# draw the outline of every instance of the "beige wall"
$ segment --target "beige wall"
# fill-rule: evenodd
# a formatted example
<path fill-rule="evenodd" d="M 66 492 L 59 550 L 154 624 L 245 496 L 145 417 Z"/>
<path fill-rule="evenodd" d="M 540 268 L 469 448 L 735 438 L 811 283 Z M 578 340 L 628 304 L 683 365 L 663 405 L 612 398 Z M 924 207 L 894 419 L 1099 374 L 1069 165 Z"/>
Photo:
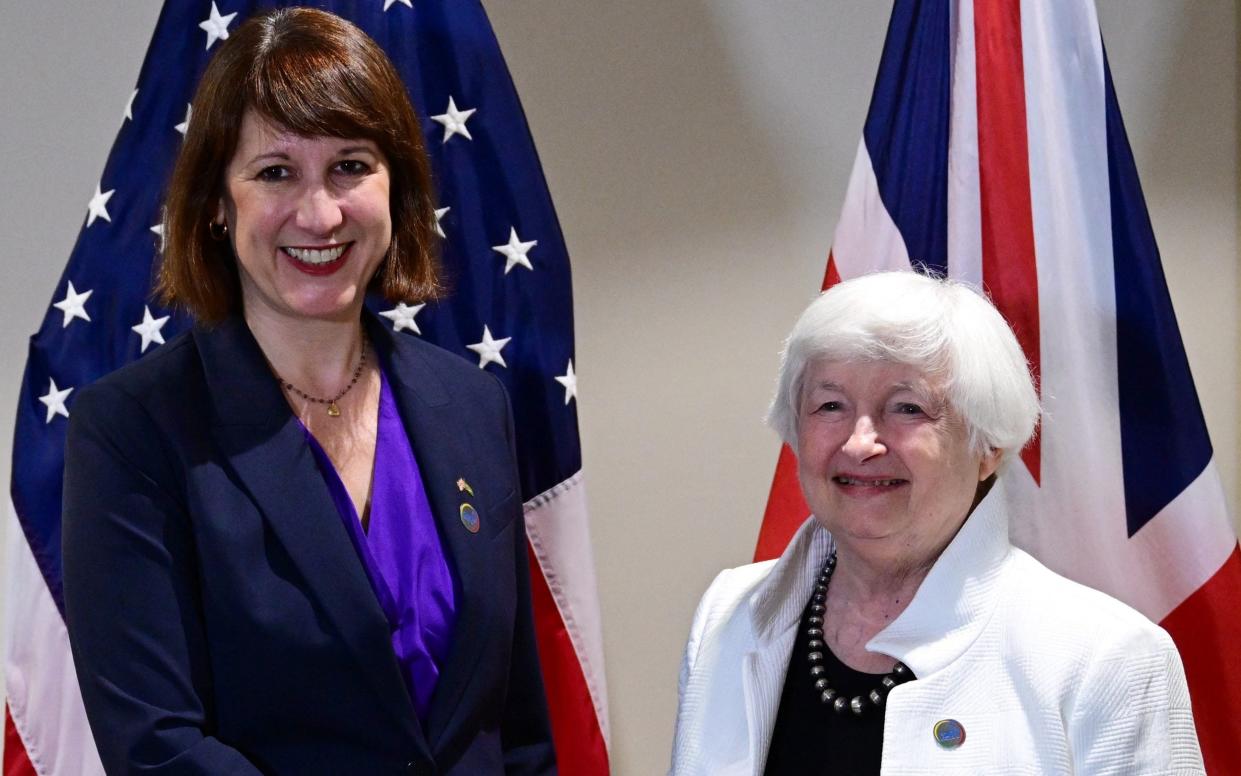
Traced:
<path fill-rule="evenodd" d="M 569 0 L 495 0 L 487 5 L 527 110 L 574 262 L 582 429 L 611 687 L 615 773 L 658 773 L 669 753 L 679 652 L 696 598 L 718 569 L 745 562 L 751 553 L 778 445 L 760 422 L 772 383 L 778 345 L 797 312 L 817 288 L 867 105 L 890 2 L 635 0 L 626 4 Z M 1237 7 L 1228 0 L 1099 0 L 1101 24 L 1178 314 L 1229 496 L 1237 504 L 1239 425 L 1235 401 L 1238 367 Z M 160 0 L 71 4 L 18 3 L 37 13 L 12 13 L 9 0 L 0 33 L 0 103 L 7 113 L 0 131 L 7 164 L 0 210 L 4 280 L 0 285 L 0 440 L 10 440 L 26 338 L 40 321 L 78 230 L 159 12 Z M 0 478 L 8 482 L 8 454 L 0 455 Z"/>

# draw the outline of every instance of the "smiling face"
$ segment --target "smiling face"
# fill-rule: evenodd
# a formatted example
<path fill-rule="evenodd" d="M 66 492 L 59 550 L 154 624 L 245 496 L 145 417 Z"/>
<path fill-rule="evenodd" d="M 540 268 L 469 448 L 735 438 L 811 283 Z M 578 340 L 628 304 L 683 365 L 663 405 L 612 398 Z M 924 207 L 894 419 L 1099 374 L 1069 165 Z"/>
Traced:
<path fill-rule="evenodd" d="M 247 316 L 291 320 L 357 320 L 368 285 L 389 247 L 392 232 L 387 161 L 374 143 L 368 140 L 302 136 L 286 132 L 249 109 L 244 115 L 235 152 L 225 171 L 224 190 L 216 220 L 227 222 L 239 268 L 243 305 Z"/>
<path fill-rule="evenodd" d="M 807 364 L 797 411 L 797 451 L 801 488 L 816 518 L 831 532 L 843 551 L 866 559 L 871 565 L 894 572 L 930 566 L 948 544 L 967 517 L 980 482 L 996 471 L 1000 453 L 972 451 L 965 422 L 944 402 L 940 383 L 912 366 L 882 361 L 849 362 L 818 360 Z"/>

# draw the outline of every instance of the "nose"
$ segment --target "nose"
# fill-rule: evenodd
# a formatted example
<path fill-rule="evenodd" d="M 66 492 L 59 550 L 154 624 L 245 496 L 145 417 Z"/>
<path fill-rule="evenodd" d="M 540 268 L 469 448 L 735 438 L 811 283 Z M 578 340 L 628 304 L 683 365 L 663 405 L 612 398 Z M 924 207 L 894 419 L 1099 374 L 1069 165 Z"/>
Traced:
<path fill-rule="evenodd" d="M 321 236 L 330 236 L 343 222 L 343 212 L 339 202 L 333 192 L 324 185 L 315 184 L 308 187 L 303 193 L 298 204 L 296 219 L 297 226 L 310 234 Z"/>
<path fill-rule="evenodd" d="M 872 420 L 869 416 L 859 416 L 855 422 L 850 436 L 842 448 L 843 452 L 855 461 L 862 462 L 874 457 L 886 453 L 886 446 L 879 438 L 878 433 Z"/>

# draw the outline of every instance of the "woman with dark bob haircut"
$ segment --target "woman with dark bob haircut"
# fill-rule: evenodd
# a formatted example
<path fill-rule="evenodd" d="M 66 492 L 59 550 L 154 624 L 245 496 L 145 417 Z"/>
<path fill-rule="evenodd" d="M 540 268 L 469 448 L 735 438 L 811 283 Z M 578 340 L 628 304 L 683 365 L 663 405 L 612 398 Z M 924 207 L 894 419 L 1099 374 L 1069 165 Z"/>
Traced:
<path fill-rule="evenodd" d="M 320 10 L 286 9 L 255 16 L 234 31 L 205 70 L 166 199 L 165 253 L 158 284 L 163 300 L 193 312 L 197 326 L 149 356 L 80 391 L 66 445 L 63 545 L 66 619 L 85 706 L 104 766 L 110 774 L 539 774 L 556 772 L 531 616 L 525 536 L 509 406 L 501 383 L 464 360 L 412 337 L 394 335 L 363 308 L 368 288 L 393 301 L 427 300 L 437 294 L 434 203 L 421 131 L 398 73 L 376 43 L 350 23 Z"/>

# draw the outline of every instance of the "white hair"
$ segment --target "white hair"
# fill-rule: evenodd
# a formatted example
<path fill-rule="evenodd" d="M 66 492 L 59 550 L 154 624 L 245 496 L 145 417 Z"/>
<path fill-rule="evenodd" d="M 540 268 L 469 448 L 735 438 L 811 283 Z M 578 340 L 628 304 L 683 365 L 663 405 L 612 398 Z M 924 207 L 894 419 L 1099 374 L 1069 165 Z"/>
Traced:
<path fill-rule="evenodd" d="M 980 292 L 963 283 L 912 272 L 883 272 L 841 282 L 819 296 L 801 314 L 783 348 L 776 392 L 766 421 L 795 451 L 797 447 L 797 421 L 805 371 L 811 360 L 856 361 L 889 361 L 910 365 L 940 379 L 947 402 L 965 422 L 975 451 L 1000 450 L 1003 463 L 1019 452 L 1032 437 L 1040 415 L 1039 402 L 1027 362 L 1014 334 L 1001 315 Z"/>

